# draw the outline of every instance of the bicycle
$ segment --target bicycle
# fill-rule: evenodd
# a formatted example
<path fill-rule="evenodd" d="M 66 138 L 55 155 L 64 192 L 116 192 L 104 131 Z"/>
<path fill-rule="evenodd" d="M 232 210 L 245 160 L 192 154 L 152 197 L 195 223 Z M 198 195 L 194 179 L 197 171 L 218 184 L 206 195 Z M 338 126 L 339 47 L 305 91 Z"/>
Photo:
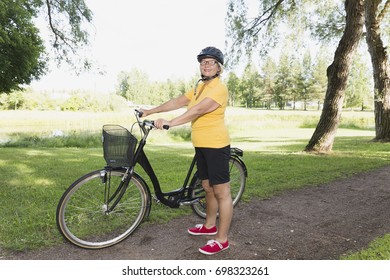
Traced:
<path fill-rule="evenodd" d="M 152 204 L 152 197 L 150 189 L 146 182 L 135 170 L 139 167 L 143 169 L 152 183 L 156 201 L 172 208 L 177 208 L 183 205 L 189 205 L 196 214 L 202 218 L 206 217 L 206 203 L 201 181 L 197 176 L 196 167 L 196 159 L 195 154 L 181 188 L 167 192 L 162 191 L 160 184 L 151 164 L 144 151 L 146 141 L 151 130 L 155 128 L 153 120 L 141 120 L 142 113 L 135 109 L 136 122 L 140 128 L 141 136 L 139 141 L 130 131 L 120 125 L 104 125 L 102 133 L 104 157 L 107 165 L 102 169 L 91 172 L 74 181 L 64 193 L 58 203 L 56 214 L 57 227 L 64 238 L 79 247 L 90 249 L 99 249 L 114 245 L 122 241 L 134 232 L 144 219 L 149 216 Z M 242 159 L 243 151 L 238 148 L 231 148 L 230 167 L 230 181 L 233 205 L 237 205 L 245 189 L 247 175 L 247 169 Z"/>

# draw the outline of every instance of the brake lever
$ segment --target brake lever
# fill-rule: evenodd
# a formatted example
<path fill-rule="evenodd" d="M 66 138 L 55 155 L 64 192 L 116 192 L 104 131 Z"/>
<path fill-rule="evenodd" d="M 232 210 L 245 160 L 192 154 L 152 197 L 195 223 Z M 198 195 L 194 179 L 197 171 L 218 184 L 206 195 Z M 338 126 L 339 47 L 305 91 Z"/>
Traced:
<path fill-rule="evenodd" d="M 154 121 L 150 120 L 145 120 L 143 121 L 144 125 L 146 125 L 156 128 L 154 124 Z M 143 112 L 136 109 L 135 110 L 135 111 L 138 115 L 139 118 L 141 118 L 143 114 Z M 168 130 L 169 130 L 170 126 L 168 125 L 163 125 L 163 129 Z"/>
<path fill-rule="evenodd" d="M 147 126 L 152 126 L 153 128 L 157 128 L 155 125 L 153 120 L 144 120 L 144 124 L 149 125 Z M 167 130 L 171 127 L 169 125 L 163 125 L 163 129 Z"/>

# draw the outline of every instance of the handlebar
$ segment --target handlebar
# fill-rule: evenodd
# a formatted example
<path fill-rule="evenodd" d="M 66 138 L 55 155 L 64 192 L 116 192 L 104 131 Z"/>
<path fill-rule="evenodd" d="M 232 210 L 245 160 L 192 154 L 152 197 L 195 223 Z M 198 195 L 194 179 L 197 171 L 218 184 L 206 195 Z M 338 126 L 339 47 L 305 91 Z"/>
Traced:
<path fill-rule="evenodd" d="M 146 120 L 142 121 L 144 127 L 145 125 L 147 126 L 155 128 L 157 127 L 154 125 L 154 121 L 152 120 Z M 143 112 L 136 109 L 135 108 L 135 113 L 138 123 L 141 123 L 140 118 L 142 117 L 143 113 Z M 170 128 L 169 125 L 163 125 L 163 129 L 168 130 Z"/>
<path fill-rule="evenodd" d="M 143 114 L 143 112 L 136 109 L 135 108 L 135 112 L 138 117 L 141 118 Z"/>

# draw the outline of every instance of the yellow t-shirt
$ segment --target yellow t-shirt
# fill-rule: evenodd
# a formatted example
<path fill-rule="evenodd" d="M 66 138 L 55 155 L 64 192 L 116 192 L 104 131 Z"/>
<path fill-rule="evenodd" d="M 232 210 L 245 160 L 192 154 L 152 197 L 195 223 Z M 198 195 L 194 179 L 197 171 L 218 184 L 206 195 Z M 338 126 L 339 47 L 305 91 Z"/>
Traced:
<path fill-rule="evenodd" d="M 190 101 L 188 109 L 199 103 L 207 97 L 212 99 L 221 105 L 217 109 L 211 112 L 207 113 L 192 121 L 192 142 L 194 147 L 215 148 L 221 148 L 230 144 L 230 137 L 224 120 L 226 107 L 228 102 L 228 90 L 225 84 L 222 83 L 218 77 L 212 80 L 207 84 L 201 82 L 198 84 L 196 96 L 194 94 L 194 89 L 184 94 Z"/>

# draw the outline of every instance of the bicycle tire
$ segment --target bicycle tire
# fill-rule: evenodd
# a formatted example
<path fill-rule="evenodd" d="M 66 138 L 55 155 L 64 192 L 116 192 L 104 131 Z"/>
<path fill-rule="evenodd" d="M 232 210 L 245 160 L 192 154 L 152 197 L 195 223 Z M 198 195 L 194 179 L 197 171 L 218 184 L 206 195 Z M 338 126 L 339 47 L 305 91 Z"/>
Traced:
<path fill-rule="evenodd" d="M 246 175 L 245 168 L 241 162 L 234 157 L 230 157 L 229 163 L 230 175 L 230 183 L 232 199 L 233 203 L 233 207 L 235 207 L 241 199 L 246 187 Z M 202 196 L 204 193 L 204 191 L 200 180 L 195 173 L 190 185 L 189 189 L 189 193 L 192 198 Z M 202 218 L 206 218 L 206 199 L 202 198 L 198 202 L 191 205 L 193 212 Z"/>
<path fill-rule="evenodd" d="M 94 171 L 82 177 L 74 182 L 65 192 L 61 198 L 57 207 L 56 218 L 57 226 L 62 235 L 70 242 L 82 248 L 97 249 L 108 247 L 117 244 L 126 238 L 137 228 L 144 218 L 149 213 L 151 205 L 150 197 L 150 191 L 140 176 L 134 173 L 123 195 L 116 206 L 111 212 L 107 212 L 110 206 L 105 201 L 104 197 L 107 197 L 107 192 L 110 185 L 112 195 L 124 176 L 126 169 L 107 171 L 103 170 Z"/>

